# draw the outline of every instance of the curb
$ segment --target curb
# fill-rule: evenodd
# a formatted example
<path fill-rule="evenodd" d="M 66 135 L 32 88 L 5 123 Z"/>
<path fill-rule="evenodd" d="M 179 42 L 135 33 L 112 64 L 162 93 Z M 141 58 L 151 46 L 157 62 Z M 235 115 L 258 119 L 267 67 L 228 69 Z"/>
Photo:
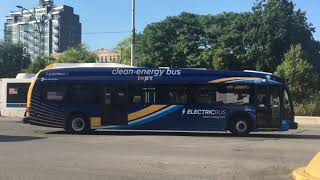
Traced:
<path fill-rule="evenodd" d="M 296 122 L 300 125 L 320 125 L 320 117 L 316 117 L 302 116 L 295 116 L 295 122 Z"/>

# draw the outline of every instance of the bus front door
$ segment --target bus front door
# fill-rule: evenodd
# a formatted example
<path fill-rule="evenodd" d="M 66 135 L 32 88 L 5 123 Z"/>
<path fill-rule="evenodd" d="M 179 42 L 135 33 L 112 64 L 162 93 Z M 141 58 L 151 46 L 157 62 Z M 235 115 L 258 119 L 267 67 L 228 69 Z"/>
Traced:
<path fill-rule="evenodd" d="M 281 89 L 279 86 L 259 85 L 256 89 L 257 112 L 257 114 L 256 125 L 258 129 L 275 129 L 280 128 L 281 124 L 281 108 L 280 101 Z"/>
<path fill-rule="evenodd" d="M 103 113 L 102 124 L 106 126 L 111 125 L 127 125 L 128 123 L 128 113 L 127 109 L 128 109 L 127 105 L 128 105 L 127 87 L 126 87 L 118 86 L 120 87 L 116 87 L 104 88 L 103 95 L 104 99 L 103 100 L 103 105 L 102 110 L 103 108 Z"/>

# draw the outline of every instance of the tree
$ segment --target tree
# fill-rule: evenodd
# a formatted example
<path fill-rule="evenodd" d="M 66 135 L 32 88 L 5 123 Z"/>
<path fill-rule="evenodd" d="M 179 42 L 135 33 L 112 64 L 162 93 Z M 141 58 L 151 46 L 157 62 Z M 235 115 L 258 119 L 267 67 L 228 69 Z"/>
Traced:
<path fill-rule="evenodd" d="M 83 45 L 79 45 L 79 46 L 67 49 L 57 60 L 56 62 L 59 63 L 95 63 L 97 58 L 97 57 L 95 54 L 90 52 L 87 47 Z"/>
<path fill-rule="evenodd" d="M 295 10 L 295 5 L 292 1 L 286 0 L 261 0 L 253 7 L 254 19 L 256 28 L 251 28 L 248 32 L 249 35 L 247 39 L 251 45 L 250 57 L 256 59 L 256 69 L 264 71 L 274 72 L 283 58 L 285 53 L 289 50 L 291 45 L 296 44 L 301 44 L 305 52 L 306 56 L 310 56 L 309 61 L 312 62 L 314 58 L 319 58 L 317 50 L 315 47 L 315 42 L 312 33 L 314 29 L 310 23 L 308 23 L 305 13 L 299 9 Z"/>
<path fill-rule="evenodd" d="M 131 38 L 129 37 L 122 40 L 122 41 L 118 43 L 116 48 L 118 49 L 121 59 L 121 63 L 123 64 L 130 65 L 131 59 Z"/>
<path fill-rule="evenodd" d="M 44 57 L 39 57 L 34 60 L 26 70 L 25 72 L 30 73 L 37 73 L 41 70 L 43 69 L 50 64 L 54 63 L 55 61 L 56 60 L 52 57 L 42 56 Z"/>
<path fill-rule="evenodd" d="M 12 44 L 8 43 L 0 42 L 0 78 L 14 78 L 17 74 L 21 72 L 28 67 L 29 64 L 31 63 L 30 56 L 24 52 L 24 47 L 20 44 Z"/>
<path fill-rule="evenodd" d="M 316 86 L 318 76 L 316 75 L 313 66 L 308 62 L 307 57 L 304 52 L 300 44 L 291 46 L 290 50 L 285 54 L 284 59 L 282 64 L 277 67 L 276 74 L 286 79 L 286 81 L 295 98 L 296 102 L 301 102 L 309 98 L 309 96 L 315 93 L 314 87 Z M 308 97 L 305 96 L 308 95 Z"/>
<path fill-rule="evenodd" d="M 140 45 L 141 49 L 137 54 L 140 65 L 151 67 L 167 66 L 172 67 L 204 67 L 208 66 L 208 59 L 198 59 L 201 55 L 204 50 L 202 39 L 204 32 L 198 19 L 198 16 L 193 14 L 187 13 L 181 13 L 179 16 L 166 18 L 163 22 L 155 23 L 151 24 L 146 27 L 141 35 L 140 40 L 141 41 Z"/>
<path fill-rule="evenodd" d="M 139 43 L 141 48 L 137 48 L 140 65 L 154 67 L 162 66 L 177 67 L 208 67 L 238 70 L 249 69 L 274 72 L 277 66 L 282 63 L 283 56 L 289 49 L 292 44 L 301 44 L 310 63 L 317 68 L 320 75 L 320 43 L 313 39 L 314 28 L 307 20 L 305 13 L 299 9 L 295 8 L 295 4 L 289 0 L 258 0 L 253 7 L 251 12 L 239 13 L 224 13 L 216 15 L 197 15 L 184 12 L 177 16 L 169 17 L 160 22 L 149 24 L 139 36 L 141 41 Z"/>

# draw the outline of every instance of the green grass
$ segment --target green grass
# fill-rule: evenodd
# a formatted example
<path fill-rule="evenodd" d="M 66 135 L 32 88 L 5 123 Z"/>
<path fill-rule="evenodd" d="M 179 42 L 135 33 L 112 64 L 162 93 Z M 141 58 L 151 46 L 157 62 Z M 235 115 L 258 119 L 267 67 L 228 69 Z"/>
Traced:
<path fill-rule="evenodd" d="M 301 103 L 295 103 L 295 113 L 296 115 L 305 116 L 320 116 L 320 95 L 317 96 L 311 99 L 305 101 Z"/>

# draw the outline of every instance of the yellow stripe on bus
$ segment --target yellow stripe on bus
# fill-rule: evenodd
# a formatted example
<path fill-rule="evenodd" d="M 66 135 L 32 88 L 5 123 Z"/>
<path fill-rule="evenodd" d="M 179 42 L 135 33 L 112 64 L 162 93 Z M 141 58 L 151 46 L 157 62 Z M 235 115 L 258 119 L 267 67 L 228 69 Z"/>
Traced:
<path fill-rule="evenodd" d="M 34 78 L 31 82 L 31 83 L 28 90 L 27 97 L 27 108 L 30 108 L 31 104 L 31 101 L 32 93 L 36 80 L 36 78 Z"/>
<path fill-rule="evenodd" d="M 249 77 L 228 77 L 230 78 L 225 78 L 214 80 L 208 82 L 211 83 L 219 83 L 228 81 L 241 80 L 261 80 L 261 78 Z"/>
<path fill-rule="evenodd" d="M 132 121 L 140 118 L 151 114 L 162 109 L 168 105 L 152 105 L 148 107 L 130 114 L 128 116 L 128 121 Z"/>

